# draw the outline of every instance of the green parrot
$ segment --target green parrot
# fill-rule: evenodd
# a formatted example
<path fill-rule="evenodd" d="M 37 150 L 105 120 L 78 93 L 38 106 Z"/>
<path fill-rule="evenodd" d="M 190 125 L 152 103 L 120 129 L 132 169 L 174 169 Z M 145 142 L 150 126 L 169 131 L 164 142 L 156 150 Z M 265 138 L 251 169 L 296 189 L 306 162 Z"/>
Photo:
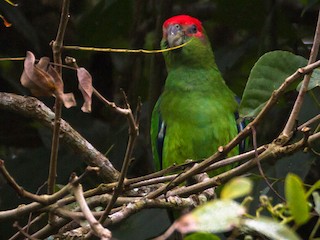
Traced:
<path fill-rule="evenodd" d="M 234 94 L 225 83 L 217 66 L 211 46 L 201 22 L 197 19 L 187 15 L 179 15 L 170 18 L 163 23 L 163 37 L 161 43 L 161 48 L 165 49 L 188 43 L 181 48 L 170 51 L 163 52 L 168 74 L 163 92 L 159 98 L 152 112 L 151 127 L 151 134 L 152 148 L 156 169 L 158 170 L 169 167 L 174 164 L 182 164 L 187 159 L 198 160 L 203 159 L 208 157 L 218 150 L 218 147 L 226 144 L 235 137 L 239 130 L 236 120 L 236 115 L 238 104 Z M 239 150 L 235 148 L 230 154 L 230 156 L 238 154 Z"/>

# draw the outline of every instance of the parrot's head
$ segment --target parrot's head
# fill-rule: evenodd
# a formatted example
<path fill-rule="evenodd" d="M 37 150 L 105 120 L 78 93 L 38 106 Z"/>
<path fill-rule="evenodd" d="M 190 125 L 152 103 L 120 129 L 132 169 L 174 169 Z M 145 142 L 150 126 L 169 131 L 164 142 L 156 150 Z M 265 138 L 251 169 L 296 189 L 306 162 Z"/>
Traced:
<path fill-rule="evenodd" d="M 163 37 L 167 42 L 167 46 L 170 47 L 174 47 L 182 44 L 186 42 L 192 37 L 194 37 L 202 40 L 203 42 L 205 39 L 205 35 L 203 31 L 202 23 L 197 19 L 187 15 L 180 15 L 169 18 L 165 21 L 163 25 Z"/>
<path fill-rule="evenodd" d="M 167 67 L 170 68 L 176 64 L 192 65 L 193 66 L 199 65 L 204 66 L 203 62 L 214 64 L 210 61 L 214 59 L 210 44 L 208 40 L 204 29 L 201 22 L 197 19 L 193 17 L 186 15 L 177 15 L 166 20 L 163 25 L 163 35 L 161 43 L 161 48 L 164 49 L 175 47 L 185 43 L 188 43 L 181 48 L 168 52 L 164 52 L 164 56 L 166 61 Z"/>

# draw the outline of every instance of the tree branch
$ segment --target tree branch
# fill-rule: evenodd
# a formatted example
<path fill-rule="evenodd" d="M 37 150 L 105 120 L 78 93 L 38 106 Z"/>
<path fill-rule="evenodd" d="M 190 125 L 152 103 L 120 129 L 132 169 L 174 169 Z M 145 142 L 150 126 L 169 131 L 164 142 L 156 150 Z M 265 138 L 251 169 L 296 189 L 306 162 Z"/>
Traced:
<path fill-rule="evenodd" d="M 115 169 L 109 160 L 102 154 L 98 151 L 85 139 L 65 121 L 61 118 L 60 135 L 62 141 L 76 153 L 84 161 L 89 165 L 99 167 L 99 175 L 107 182 L 116 182 L 119 176 L 119 172 Z M 37 99 L 33 97 L 22 96 L 14 94 L 8 93 L 0 93 L 0 108 L 2 109 L 11 111 L 36 120 L 46 127 L 53 129 L 53 122 L 55 115 L 47 106 Z"/>

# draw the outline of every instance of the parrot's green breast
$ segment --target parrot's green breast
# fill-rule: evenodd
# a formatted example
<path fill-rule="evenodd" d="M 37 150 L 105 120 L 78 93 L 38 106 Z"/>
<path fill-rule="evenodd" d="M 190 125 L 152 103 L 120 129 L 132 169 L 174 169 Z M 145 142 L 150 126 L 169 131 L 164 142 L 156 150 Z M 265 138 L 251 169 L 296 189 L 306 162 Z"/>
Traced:
<path fill-rule="evenodd" d="M 153 119 L 157 118 L 159 114 L 166 127 L 165 137 L 163 143 L 162 154 L 162 166 L 159 168 L 166 168 L 174 164 L 181 164 L 187 159 L 197 160 L 206 158 L 216 152 L 219 146 L 227 144 L 237 133 L 236 123 L 234 114 L 237 106 L 234 95 L 225 84 L 217 68 L 203 69 L 184 68 L 182 67 L 170 71 L 167 78 L 165 88 L 153 113 Z M 231 154 L 236 154 L 236 150 Z M 151 137 L 156 138 L 156 136 Z"/>

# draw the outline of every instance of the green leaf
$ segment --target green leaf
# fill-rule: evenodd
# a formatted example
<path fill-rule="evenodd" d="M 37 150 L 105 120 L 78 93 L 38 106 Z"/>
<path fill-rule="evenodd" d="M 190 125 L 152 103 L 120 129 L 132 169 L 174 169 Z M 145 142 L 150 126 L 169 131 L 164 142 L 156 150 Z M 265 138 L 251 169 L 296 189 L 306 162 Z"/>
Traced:
<path fill-rule="evenodd" d="M 286 195 L 287 204 L 292 216 L 297 224 L 302 224 L 306 222 L 309 218 L 309 209 L 304 188 L 303 183 L 300 178 L 296 175 L 291 173 L 289 173 L 286 178 L 285 181 L 285 197 Z"/>
<path fill-rule="evenodd" d="M 304 58 L 285 51 L 274 51 L 265 54 L 259 59 L 253 67 L 249 76 L 249 78 L 244 91 L 241 103 L 240 102 L 239 112 L 241 117 L 254 117 L 258 114 L 257 107 L 261 108 L 265 104 L 272 94 L 272 92 L 278 88 L 284 81 L 287 77 L 294 73 L 297 69 L 306 65 L 308 61 Z M 292 90 L 297 86 L 292 86 L 294 87 L 287 90 Z"/>
<path fill-rule="evenodd" d="M 252 183 L 250 179 L 243 177 L 238 177 L 234 178 L 227 183 L 226 183 L 221 192 L 221 194 L 220 198 L 223 199 L 233 199 L 237 198 L 242 197 L 248 194 L 252 191 Z"/>
<path fill-rule="evenodd" d="M 315 206 L 314 208 L 315 210 L 318 214 L 319 216 L 320 214 L 320 196 L 318 192 L 314 192 L 312 193 L 313 197 Z"/>
<path fill-rule="evenodd" d="M 193 233 L 183 238 L 183 240 L 220 240 L 220 238 L 219 237 L 215 235 L 210 233 L 196 232 L 197 233 Z"/>
<path fill-rule="evenodd" d="M 239 226 L 241 222 L 241 218 L 245 212 L 245 209 L 241 205 L 234 201 L 230 200 L 214 200 L 203 205 L 197 208 L 190 213 L 185 215 L 178 219 L 175 223 L 175 229 L 179 231 L 184 234 L 195 231 L 216 233 L 229 231 L 234 228 Z"/>
<path fill-rule="evenodd" d="M 251 230 L 261 233 L 271 239 L 278 240 L 298 240 L 301 238 L 294 233 L 296 232 L 294 232 L 285 225 L 280 224 L 280 223 L 275 221 L 275 220 L 264 217 L 259 217 L 261 218 L 251 219 L 247 219 L 243 220 L 243 225 Z"/>
<path fill-rule="evenodd" d="M 317 87 L 320 87 L 320 69 L 318 68 L 314 70 L 311 76 L 311 78 L 307 88 L 308 91 L 313 89 Z M 301 81 L 297 87 L 297 91 L 299 91 L 302 85 L 302 83 Z"/>

